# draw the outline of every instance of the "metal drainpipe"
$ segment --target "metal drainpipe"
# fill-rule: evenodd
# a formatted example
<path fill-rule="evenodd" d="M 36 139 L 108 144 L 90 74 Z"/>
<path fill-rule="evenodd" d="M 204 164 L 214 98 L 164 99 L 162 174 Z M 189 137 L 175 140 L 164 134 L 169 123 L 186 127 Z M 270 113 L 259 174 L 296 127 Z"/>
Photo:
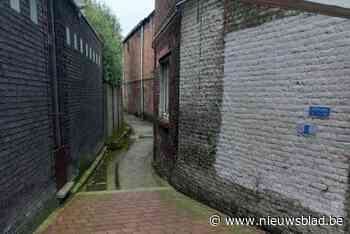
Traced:
<path fill-rule="evenodd" d="M 55 141 L 57 149 L 58 149 L 62 146 L 62 142 L 60 128 L 59 106 L 58 82 L 57 75 L 57 70 L 56 49 L 56 40 L 54 16 L 54 0 L 50 0 L 50 5 L 51 35 L 52 51 L 51 56 L 52 70 L 53 90 L 53 101 L 55 129 Z"/>
<path fill-rule="evenodd" d="M 143 78 L 143 67 L 144 45 L 144 25 L 142 25 L 141 30 L 141 73 L 141 78 L 140 82 L 141 88 L 141 117 L 143 120 L 144 114 L 144 95 Z"/>

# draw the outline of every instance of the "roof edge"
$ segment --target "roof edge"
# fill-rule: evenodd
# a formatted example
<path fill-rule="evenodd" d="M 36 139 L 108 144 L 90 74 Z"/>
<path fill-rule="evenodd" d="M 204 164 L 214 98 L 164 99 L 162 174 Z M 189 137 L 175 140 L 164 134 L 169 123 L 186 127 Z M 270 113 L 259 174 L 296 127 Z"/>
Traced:
<path fill-rule="evenodd" d="M 83 19 L 87 24 L 95 35 L 98 40 L 103 44 L 103 40 L 102 39 L 95 29 L 87 18 L 83 13 L 81 10 L 81 6 L 80 8 L 74 0 L 69 0 L 69 3 L 70 1 L 79 13 L 79 16 L 83 18 Z"/>
<path fill-rule="evenodd" d="M 315 1 L 309 0 L 242 0 L 240 1 L 255 4 L 264 4 L 278 7 L 291 9 L 302 10 L 310 12 L 318 13 L 331 16 L 337 17 L 350 18 L 350 9 L 339 6 L 335 4 L 326 4 Z"/>
<path fill-rule="evenodd" d="M 147 21 L 155 15 L 155 10 L 153 10 L 150 14 L 138 23 L 126 36 L 123 40 L 122 42 L 125 43 L 139 30 L 142 26 L 146 24 Z"/>

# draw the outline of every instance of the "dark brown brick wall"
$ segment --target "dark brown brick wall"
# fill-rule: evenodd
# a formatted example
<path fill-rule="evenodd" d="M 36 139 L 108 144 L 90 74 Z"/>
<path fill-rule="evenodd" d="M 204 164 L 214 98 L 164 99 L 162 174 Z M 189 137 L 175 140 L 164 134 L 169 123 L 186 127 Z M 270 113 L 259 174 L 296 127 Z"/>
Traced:
<path fill-rule="evenodd" d="M 155 116 L 154 127 L 155 134 L 154 145 L 155 146 L 154 153 L 154 163 L 155 167 L 160 174 L 165 177 L 170 177 L 172 171 L 174 167 L 177 155 L 178 145 L 178 134 L 179 102 L 179 82 L 180 60 L 179 62 L 180 54 L 180 37 L 181 15 L 178 11 L 176 15 L 165 30 L 155 39 L 154 43 L 156 70 L 155 68 L 154 95 L 154 112 Z M 159 118 L 159 88 L 160 84 L 159 80 L 160 66 L 159 61 L 164 58 L 165 55 L 169 60 L 169 121 L 164 121 Z M 156 12 L 161 10 L 156 8 Z"/>

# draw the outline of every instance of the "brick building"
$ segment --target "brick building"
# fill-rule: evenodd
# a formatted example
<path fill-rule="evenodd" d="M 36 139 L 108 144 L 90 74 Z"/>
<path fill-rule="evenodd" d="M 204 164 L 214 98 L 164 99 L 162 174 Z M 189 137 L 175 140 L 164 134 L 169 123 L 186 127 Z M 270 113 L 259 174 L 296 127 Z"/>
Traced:
<path fill-rule="evenodd" d="M 123 60 L 124 65 L 123 84 L 124 107 L 128 113 L 134 114 L 150 120 L 153 119 L 153 110 L 154 104 L 153 92 L 154 52 L 152 48 L 152 42 L 154 31 L 154 12 L 153 12 L 144 19 L 127 35 L 123 41 Z"/>
<path fill-rule="evenodd" d="M 102 145 L 104 137 L 104 120 L 102 67 L 102 62 L 101 58 L 102 48 L 101 42 L 97 34 L 75 4 L 69 1 L 57 1 L 55 4 L 55 29 L 58 85 L 60 109 L 64 114 L 60 116 L 61 138 L 61 142 L 68 161 L 68 176 L 67 181 L 79 174 L 80 157 L 83 155 L 91 160 L 95 157 L 96 153 Z"/>
<path fill-rule="evenodd" d="M 155 164 L 157 171 L 167 178 L 176 188 L 192 197 L 233 216 L 266 217 L 298 217 L 303 216 L 349 218 L 349 150 L 350 136 L 348 100 L 349 96 L 349 57 L 350 43 L 349 10 L 341 6 L 331 6 L 299 0 L 295 4 L 287 1 L 241 0 L 187 0 L 178 2 L 177 7 L 175 1 L 156 1 L 156 28 L 155 45 L 158 76 L 155 85 L 155 113 L 161 113 L 155 124 L 156 141 Z M 349 223 L 336 226 L 265 226 L 269 231 L 292 233 L 349 233 Z M 176 37 L 161 36 L 173 21 L 168 19 L 177 19 Z M 165 72 L 167 66 L 162 67 L 161 57 L 165 54 L 176 56 L 168 65 L 176 67 Z M 161 93 L 168 95 L 168 109 L 162 107 Z M 170 83 L 161 83 L 170 76 Z"/>
<path fill-rule="evenodd" d="M 50 0 L 5 0 L 0 2 L 0 151 L 0 233 L 30 233 L 46 214 L 57 205 L 54 193 L 66 183 L 79 174 L 80 164 L 93 160 L 104 139 L 105 120 L 101 57 L 101 41 L 73 0 L 54 1 Z"/>
<path fill-rule="evenodd" d="M 176 9 L 176 0 L 155 0 L 155 32 L 153 44 L 155 55 L 155 71 L 154 94 L 154 114 L 155 118 L 154 123 L 154 164 L 159 173 L 165 176 L 169 176 L 174 167 L 177 155 L 178 143 L 178 132 L 179 88 L 179 80 L 180 40 L 181 13 Z"/>

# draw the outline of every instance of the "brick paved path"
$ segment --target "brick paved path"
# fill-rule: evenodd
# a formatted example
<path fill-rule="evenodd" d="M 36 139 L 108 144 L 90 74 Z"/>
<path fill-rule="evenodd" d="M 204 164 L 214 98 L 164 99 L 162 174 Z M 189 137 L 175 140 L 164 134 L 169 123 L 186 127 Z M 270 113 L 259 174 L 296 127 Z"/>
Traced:
<path fill-rule="evenodd" d="M 195 202 L 169 188 L 158 188 L 160 189 L 117 192 L 109 192 L 81 193 L 74 197 L 65 207 L 58 211 L 52 222 L 43 233 L 48 234 L 60 233 L 65 234 L 86 234 L 90 233 L 103 234 L 110 234 L 114 233 L 123 234 L 156 234 L 160 233 L 167 234 L 180 234 L 195 233 L 193 234 L 218 233 L 255 234 L 262 233 L 253 229 L 241 228 L 224 229 L 224 227 L 212 228 L 208 222 L 208 217 L 217 212 L 208 208 L 201 204 Z"/>

